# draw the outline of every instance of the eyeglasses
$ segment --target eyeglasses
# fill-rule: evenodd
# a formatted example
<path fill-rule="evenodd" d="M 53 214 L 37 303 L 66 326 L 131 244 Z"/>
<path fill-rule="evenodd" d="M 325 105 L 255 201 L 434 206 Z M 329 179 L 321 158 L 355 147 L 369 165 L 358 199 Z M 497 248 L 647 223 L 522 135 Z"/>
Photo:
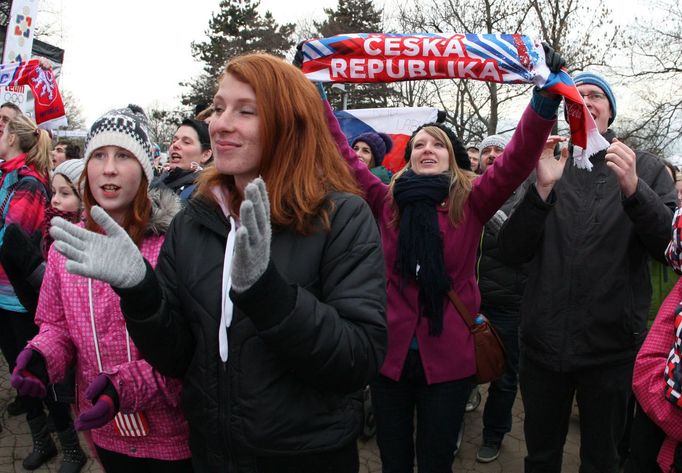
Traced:
<path fill-rule="evenodd" d="M 596 102 L 602 101 L 606 99 L 606 95 L 602 93 L 596 92 L 590 92 L 592 93 L 585 94 L 581 94 L 581 95 L 584 99 L 586 98 L 590 100 L 591 101 L 598 101 Z"/>

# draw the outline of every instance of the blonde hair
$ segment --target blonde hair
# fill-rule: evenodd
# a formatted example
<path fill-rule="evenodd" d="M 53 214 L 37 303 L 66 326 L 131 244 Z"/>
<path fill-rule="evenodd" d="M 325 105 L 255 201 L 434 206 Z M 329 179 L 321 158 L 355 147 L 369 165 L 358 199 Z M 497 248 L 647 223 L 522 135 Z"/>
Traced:
<path fill-rule="evenodd" d="M 40 175 L 47 177 L 51 167 L 50 152 L 52 148 L 52 144 L 51 139 L 47 131 L 41 129 L 29 118 L 25 115 L 21 114 L 12 119 L 8 122 L 7 131 L 11 134 L 16 135 L 19 149 L 27 155 L 26 162 L 27 165 L 33 165 Z"/>
<path fill-rule="evenodd" d="M 450 182 L 449 191 L 447 199 L 449 206 L 448 215 L 451 225 L 456 226 L 463 220 L 464 204 L 471 191 L 473 182 L 477 176 L 474 172 L 462 169 L 457 164 L 453 145 L 445 132 L 436 126 L 426 126 L 419 130 L 425 132 L 434 138 L 444 143 L 448 153 L 449 169 L 444 173 L 448 175 Z M 389 185 L 390 195 L 393 195 L 395 184 L 402 175 L 411 169 L 411 161 L 408 161 L 406 165 L 394 175 Z M 397 227 L 400 219 L 400 212 L 394 200 L 392 204 L 394 213 L 391 223 Z M 410 139 L 407 146 L 411 148 L 418 133 Z"/>

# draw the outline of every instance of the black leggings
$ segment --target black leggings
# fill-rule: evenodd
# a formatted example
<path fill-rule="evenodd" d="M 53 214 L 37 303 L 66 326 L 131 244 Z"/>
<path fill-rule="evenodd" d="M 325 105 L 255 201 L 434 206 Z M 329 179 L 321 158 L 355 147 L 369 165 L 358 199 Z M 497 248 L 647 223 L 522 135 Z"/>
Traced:
<path fill-rule="evenodd" d="M 101 463 L 105 471 L 109 473 L 116 473 L 120 472 L 129 473 L 191 473 L 193 472 L 191 459 L 171 461 L 146 458 L 141 458 L 131 457 L 124 454 L 114 452 L 95 446 Z"/>
<path fill-rule="evenodd" d="M 10 375 L 16 365 L 16 358 L 26 345 L 38 332 L 38 328 L 33 321 L 33 315 L 28 313 L 19 313 L 0 309 L 0 347 L 9 367 Z M 56 401 L 49 395 L 44 399 L 39 399 L 27 396 L 20 397 L 27 410 L 26 418 L 29 420 L 43 415 L 43 401 L 47 407 L 53 419 L 57 431 L 62 431 L 71 425 L 71 417 L 68 404 Z"/>

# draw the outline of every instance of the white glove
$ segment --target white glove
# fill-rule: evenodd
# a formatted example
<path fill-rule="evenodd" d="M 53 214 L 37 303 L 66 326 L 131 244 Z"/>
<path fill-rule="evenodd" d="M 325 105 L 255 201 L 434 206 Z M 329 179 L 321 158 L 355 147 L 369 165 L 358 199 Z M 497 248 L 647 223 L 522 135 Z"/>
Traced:
<path fill-rule="evenodd" d="M 231 271 L 231 284 L 233 289 L 239 293 L 246 291 L 262 276 L 268 266 L 270 258 L 271 229 L 269 200 L 264 181 L 259 177 L 245 187 L 245 198 L 240 207 L 240 215 L 241 225 L 236 233 L 234 254 Z"/>
<path fill-rule="evenodd" d="M 90 213 L 93 220 L 107 233 L 104 235 L 87 230 L 58 217 L 52 218 L 50 234 L 55 241 L 54 245 L 56 250 L 67 258 L 66 269 L 71 273 L 104 281 L 115 287 L 128 288 L 135 286 L 144 279 L 146 268 L 143 258 L 138 248 L 123 228 L 118 225 L 100 206 L 93 206 Z"/>

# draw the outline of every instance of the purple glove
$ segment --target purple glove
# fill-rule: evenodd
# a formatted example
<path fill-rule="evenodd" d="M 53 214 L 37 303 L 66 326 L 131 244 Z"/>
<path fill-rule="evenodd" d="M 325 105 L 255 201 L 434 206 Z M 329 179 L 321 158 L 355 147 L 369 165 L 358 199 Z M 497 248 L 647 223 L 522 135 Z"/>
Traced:
<path fill-rule="evenodd" d="M 118 396 L 109 379 L 106 375 L 100 374 L 88 387 L 85 392 L 85 396 L 93 403 L 93 407 L 82 412 L 74 423 L 76 430 L 81 431 L 95 429 L 103 426 L 110 422 L 117 413 L 117 409 L 116 405 Z"/>
<path fill-rule="evenodd" d="M 36 375 L 28 370 L 28 366 L 34 354 L 41 356 L 36 352 L 29 348 L 24 348 L 17 357 L 16 366 L 13 371 L 10 380 L 11 385 L 16 389 L 19 395 L 28 396 L 38 398 L 44 398 L 46 395 L 46 386 Z"/>

